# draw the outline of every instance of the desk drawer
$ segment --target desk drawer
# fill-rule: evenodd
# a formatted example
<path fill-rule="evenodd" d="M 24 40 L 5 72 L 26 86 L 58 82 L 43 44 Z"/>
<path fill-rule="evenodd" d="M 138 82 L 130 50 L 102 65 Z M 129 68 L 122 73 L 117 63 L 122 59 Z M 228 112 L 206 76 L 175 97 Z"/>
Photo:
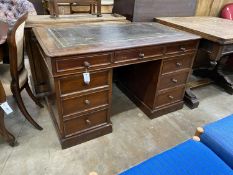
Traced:
<path fill-rule="evenodd" d="M 181 87 L 173 88 L 166 91 L 162 92 L 157 96 L 156 103 L 156 107 L 170 104 L 176 102 L 177 102 L 183 99 L 185 88 L 185 86 L 183 86 Z"/>
<path fill-rule="evenodd" d="M 122 51 L 116 51 L 115 54 L 114 62 L 116 63 L 123 62 L 131 61 L 136 60 L 141 60 L 145 58 L 158 57 L 163 55 L 164 53 L 165 47 L 163 46 L 153 46 L 151 47 L 146 47 L 135 49 L 126 50 Z"/>
<path fill-rule="evenodd" d="M 73 70 L 82 70 L 82 71 L 87 68 L 89 69 L 99 67 L 106 66 L 111 64 L 112 55 L 111 53 L 107 53 L 105 54 L 101 54 L 85 56 L 73 58 L 63 59 L 56 60 L 56 66 L 57 72 L 61 72 Z"/>
<path fill-rule="evenodd" d="M 100 72 L 90 73 L 90 82 L 91 83 L 87 84 L 84 83 L 83 74 L 73 75 L 75 76 L 70 76 L 66 78 L 63 78 L 59 79 L 60 87 L 60 91 L 62 95 L 72 93 L 81 91 L 86 90 L 90 90 L 93 88 L 99 88 L 107 86 L 109 86 L 110 72 L 111 71 L 102 71 Z"/>
<path fill-rule="evenodd" d="M 168 73 L 180 70 L 187 68 L 191 68 L 193 62 L 194 56 L 194 54 L 187 54 L 189 55 L 185 55 L 174 57 L 176 58 L 167 59 L 163 61 L 162 72 L 162 74 Z"/>
<path fill-rule="evenodd" d="M 71 119 L 66 119 L 68 120 L 64 121 L 64 132 L 66 136 L 67 136 L 91 129 L 100 125 L 107 123 L 108 113 L 108 109 L 106 109 L 92 113 L 86 114 L 88 115 L 77 116 Z"/>
<path fill-rule="evenodd" d="M 167 45 L 167 49 L 166 54 L 170 54 L 181 53 L 190 52 L 188 51 L 196 50 L 197 48 L 197 46 L 198 42 L 196 41 L 191 41 L 189 42 L 181 43 L 168 46 Z"/>
<path fill-rule="evenodd" d="M 129 50 L 117 51 L 115 52 L 114 63 L 118 63 L 130 61 L 137 60 L 139 59 L 139 52 L 140 54 L 139 50 L 135 49 L 131 49 Z"/>
<path fill-rule="evenodd" d="M 169 88 L 180 85 L 185 84 L 189 75 L 189 70 L 187 71 L 180 71 L 175 73 L 171 73 L 163 75 L 161 77 L 159 85 L 159 90 L 160 90 L 164 89 Z"/>
<path fill-rule="evenodd" d="M 104 105 L 108 105 L 109 104 L 109 100 L 108 95 L 109 97 L 109 91 L 101 91 L 99 92 L 98 92 L 86 95 L 80 97 L 76 97 L 62 100 L 63 115 L 68 115 L 73 114 L 87 110 L 92 108 L 96 108 Z"/>

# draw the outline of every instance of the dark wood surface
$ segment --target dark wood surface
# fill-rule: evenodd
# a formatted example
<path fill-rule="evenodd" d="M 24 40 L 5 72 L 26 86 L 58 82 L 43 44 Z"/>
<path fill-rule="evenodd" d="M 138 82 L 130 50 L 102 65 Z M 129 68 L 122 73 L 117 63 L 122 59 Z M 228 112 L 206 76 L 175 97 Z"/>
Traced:
<path fill-rule="evenodd" d="M 199 42 L 200 37 L 190 34 L 172 29 L 159 24 L 152 23 L 147 24 L 141 23 L 134 24 L 122 23 L 114 24 L 88 24 L 70 27 L 55 27 L 33 28 L 35 37 L 39 44 L 37 48 L 40 52 L 39 58 L 46 76 L 49 93 L 46 99 L 56 129 L 63 149 L 112 132 L 112 125 L 110 119 L 112 102 L 112 87 L 113 67 L 115 72 L 117 84 L 151 119 L 159 116 L 182 108 L 183 104 L 183 98 L 187 79 L 190 72 Z M 85 83 L 83 79 L 83 73 L 90 72 L 90 83 Z"/>
<path fill-rule="evenodd" d="M 154 45 L 162 43 L 168 43 L 177 41 L 177 37 L 180 41 L 191 40 L 195 40 L 197 36 L 187 33 L 178 31 L 159 24 L 153 23 L 131 23 L 126 24 L 122 23 L 123 24 L 95 24 L 91 25 L 89 24 L 64 28 L 54 27 L 56 28 L 46 27 L 33 29 L 34 32 L 45 54 L 51 57 L 80 54 L 93 53 L 100 52 L 105 52 L 118 49 L 128 49 L 141 46 Z"/>
<path fill-rule="evenodd" d="M 155 17 L 180 16 L 194 16 L 196 8 L 197 0 L 142 0 L 114 0 L 114 2 L 113 13 L 122 14 L 120 15 L 126 16 L 128 20 L 134 21 L 137 22 L 144 22 L 153 21 L 154 16 Z"/>
<path fill-rule="evenodd" d="M 155 22 L 156 21 L 162 24 L 182 30 L 201 36 L 203 38 L 200 43 L 199 50 L 197 55 L 196 60 L 194 75 L 205 78 L 212 79 L 209 82 L 215 81 L 214 82 L 225 89 L 229 94 L 233 94 L 233 83 L 229 76 L 229 75 L 233 75 L 232 69 L 226 73 L 225 69 L 226 65 L 224 65 L 226 61 L 228 55 L 233 53 L 233 34 L 232 30 L 233 25 L 232 21 L 220 18 L 214 17 L 165 17 L 163 18 L 155 18 Z M 196 96 L 190 90 L 186 95 L 186 99 L 191 108 L 197 107 L 199 103 Z M 207 66 L 199 63 L 206 62 L 205 60 L 209 60 L 208 68 Z M 200 86 L 203 86 L 203 83 L 200 83 Z M 197 86 L 195 83 L 195 89 Z"/>

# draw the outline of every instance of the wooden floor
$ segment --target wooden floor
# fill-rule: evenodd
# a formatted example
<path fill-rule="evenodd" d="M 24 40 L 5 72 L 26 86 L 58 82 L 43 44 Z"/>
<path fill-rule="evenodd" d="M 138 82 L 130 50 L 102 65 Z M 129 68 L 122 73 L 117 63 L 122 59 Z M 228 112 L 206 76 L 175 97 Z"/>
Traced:
<path fill-rule="evenodd" d="M 10 105 L 14 108 L 15 113 L 6 117 L 6 124 L 9 129 L 17 138 L 20 145 L 14 148 L 9 147 L 0 137 L 0 175 L 24 175 L 28 174 L 33 175 L 58 175 L 62 174 L 71 175 L 87 175 L 94 170 L 100 175 L 114 175 L 146 159 L 188 139 L 193 136 L 196 127 L 219 119 L 233 113 L 233 97 L 213 85 L 194 90 L 201 101 L 199 109 L 191 110 L 186 107 L 179 111 L 151 120 L 144 115 L 131 101 L 114 86 L 113 107 L 112 111 L 113 115 L 111 119 L 113 123 L 113 133 L 71 148 L 65 150 L 61 150 L 60 145 L 48 113 L 47 108 L 41 109 L 32 103 L 25 93 L 23 94 L 25 98 L 25 102 L 30 112 L 44 129 L 43 131 L 36 130 L 22 117 L 11 96 L 8 97 Z"/>

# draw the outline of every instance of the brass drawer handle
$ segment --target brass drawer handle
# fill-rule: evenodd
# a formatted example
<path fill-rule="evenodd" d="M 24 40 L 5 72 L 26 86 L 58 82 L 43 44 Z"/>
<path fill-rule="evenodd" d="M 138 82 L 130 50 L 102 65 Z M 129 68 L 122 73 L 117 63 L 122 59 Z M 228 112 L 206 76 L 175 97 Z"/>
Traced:
<path fill-rule="evenodd" d="M 92 124 L 90 120 L 89 119 L 85 119 L 87 120 L 85 121 L 87 125 L 91 126 L 90 125 Z"/>
<path fill-rule="evenodd" d="M 184 52 L 186 51 L 186 48 L 182 47 L 179 49 Z"/>
<path fill-rule="evenodd" d="M 176 63 L 177 67 L 181 67 L 182 65 L 182 63 L 178 62 Z"/>
<path fill-rule="evenodd" d="M 90 68 L 91 64 L 89 62 L 85 61 L 84 64 L 84 65 L 86 68 Z"/>
<path fill-rule="evenodd" d="M 142 59 L 146 56 L 145 55 L 144 53 L 140 53 L 139 56 L 140 59 Z"/>
<path fill-rule="evenodd" d="M 177 79 L 173 78 L 171 80 L 173 83 L 177 83 L 179 81 Z"/>
<path fill-rule="evenodd" d="M 172 101 L 174 98 L 174 97 L 170 95 L 168 96 Z"/>
<path fill-rule="evenodd" d="M 84 102 L 86 105 L 90 105 L 90 101 L 89 100 L 85 100 Z"/>

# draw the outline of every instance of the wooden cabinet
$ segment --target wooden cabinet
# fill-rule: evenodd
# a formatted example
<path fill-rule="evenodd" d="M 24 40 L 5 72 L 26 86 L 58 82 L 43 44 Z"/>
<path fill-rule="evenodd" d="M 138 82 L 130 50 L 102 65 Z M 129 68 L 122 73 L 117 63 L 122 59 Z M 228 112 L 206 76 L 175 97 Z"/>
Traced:
<path fill-rule="evenodd" d="M 148 21 L 153 21 L 153 18 L 156 17 L 178 16 L 194 16 L 196 8 L 197 0 L 114 0 L 114 2 L 113 13 L 122 14 L 120 15 L 126 16 L 128 20 L 135 21 L 139 21 L 143 22 Z"/>

